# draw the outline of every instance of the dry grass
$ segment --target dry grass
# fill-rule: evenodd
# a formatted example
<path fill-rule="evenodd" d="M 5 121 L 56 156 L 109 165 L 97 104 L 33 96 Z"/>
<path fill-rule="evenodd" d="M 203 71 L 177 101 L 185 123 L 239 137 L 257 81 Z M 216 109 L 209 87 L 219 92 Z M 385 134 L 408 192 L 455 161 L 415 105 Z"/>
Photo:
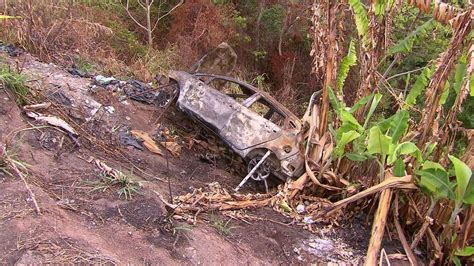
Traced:
<path fill-rule="evenodd" d="M 94 69 L 104 74 L 125 78 L 136 77 L 148 82 L 153 80 L 156 74 L 179 66 L 180 61 L 176 55 L 176 48 L 172 46 L 163 50 L 147 49 L 134 32 L 129 30 L 130 26 L 127 17 L 121 17 L 120 13 L 103 8 L 97 3 L 87 4 L 82 1 L 30 0 L 19 0 L 9 3 L 7 7 L 0 2 L 0 10 L 6 10 L 6 13 L 18 16 L 22 19 L 2 21 L 0 25 L 4 30 L 0 31 L 0 40 L 18 45 L 45 62 L 51 62 L 65 66 L 78 65 L 85 61 L 90 63 Z"/>

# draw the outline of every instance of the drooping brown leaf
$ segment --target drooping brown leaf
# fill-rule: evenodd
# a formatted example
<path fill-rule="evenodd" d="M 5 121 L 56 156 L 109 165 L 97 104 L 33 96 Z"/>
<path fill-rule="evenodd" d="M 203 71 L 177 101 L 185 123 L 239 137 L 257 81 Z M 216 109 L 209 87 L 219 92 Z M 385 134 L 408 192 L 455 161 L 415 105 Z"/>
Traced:
<path fill-rule="evenodd" d="M 454 33 L 446 51 L 441 55 L 436 66 L 436 69 L 426 91 L 426 102 L 425 107 L 422 113 L 422 119 L 420 125 L 421 136 L 418 142 L 419 145 L 424 145 L 427 139 L 434 136 L 436 141 L 439 137 L 433 134 L 434 129 L 438 128 L 438 124 L 440 116 L 441 108 L 440 102 L 439 100 L 443 92 L 444 86 L 448 78 L 450 73 L 463 49 L 466 37 L 470 33 L 472 25 L 472 12 L 474 12 L 474 8 L 471 7 L 469 11 L 458 15 L 459 22 L 457 28 L 454 29 Z"/>

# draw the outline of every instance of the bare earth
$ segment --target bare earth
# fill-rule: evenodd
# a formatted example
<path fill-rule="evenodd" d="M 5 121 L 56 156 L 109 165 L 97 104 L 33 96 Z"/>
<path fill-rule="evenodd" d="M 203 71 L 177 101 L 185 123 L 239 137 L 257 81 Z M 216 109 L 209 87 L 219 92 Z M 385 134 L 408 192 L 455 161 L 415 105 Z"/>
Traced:
<path fill-rule="evenodd" d="M 168 196 L 168 183 L 163 181 L 169 176 L 174 195 L 191 192 L 193 188 L 205 187 L 208 183 L 217 181 L 228 190 L 235 187 L 242 178 L 242 172 L 235 174 L 236 163 L 231 161 L 236 158 L 215 144 L 214 138 L 194 124 L 173 108 L 160 118 L 161 110 L 156 107 L 135 102 L 130 99 L 119 101 L 121 93 L 104 88 L 89 88 L 93 80 L 73 76 L 57 66 L 39 62 L 28 54 L 13 59 L 0 54 L 0 60 L 20 69 L 28 79 L 33 91 L 51 99 L 64 108 L 64 113 L 74 122 L 73 126 L 82 128 L 79 148 L 64 134 L 50 127 L 31 129 L 41 125 L 25 116 L 5 90 L 0 90 L 0 144 L 9 143 L 9 156 L 28 165 L 28 182 L 41 209 L 41 215 L 36 213 L 32 200 L 23 182 L 18 178 L 0 173 L 0 261 L 7 264 L 52 263 L 167 264 L 305 264 L 317 262 L 346 262 L 352 264 L 360 264 L 364 255 L 370 231 L 361 225 L 339 230 L 321 226 L 320 234 L 313 234 L 297 225 L 286 225 L 292 221 L 268 208 L 247 211 L 248 216 L 263 218 L 243 221 L 226 217 L 219 214 L 202 214 L 194 226 L 183 221 L 167 219 L 168 213 L 157 194 Z M 123 126 L 148 132 L 154 131 L 158 120 L 170 128 L 175 128 L 183 142 L 181 155 L 177 157 L 169 156 L 169 171 L 164 157 L 130 147 L 121 146 L 117 140 L 118 130 Z M 134 170 L 134 174 L 144 186 L 129 200 L 118 196 L 117 187 L 97 190 L 97 183 L 101 178 L 101 169 L 86 160 L 91 156 L 97 158 L 115 168 L 128 173 L 134 166 L 144 171 Z M 204 162 L 199 156 L 210 151 L 203 146 L 212 146 L 218 155 L 213 162 Z M 194 138 L 210 144 L 189 144 Z M 216 225 L 219 220 L 226 224 L 224 229 Z M 245 186 L 247 192 L 256 191 L 250 186 Z M 71 101 L 61 100 L 60 93 Z M 112 112 L 107 111 L 109 105 L 115 107 Z"/>

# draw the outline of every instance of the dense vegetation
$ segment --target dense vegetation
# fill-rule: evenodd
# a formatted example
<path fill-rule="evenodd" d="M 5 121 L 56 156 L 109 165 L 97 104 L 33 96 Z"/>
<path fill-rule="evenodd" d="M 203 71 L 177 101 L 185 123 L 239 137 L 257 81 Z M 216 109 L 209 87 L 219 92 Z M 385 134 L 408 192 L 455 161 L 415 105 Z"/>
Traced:
<path fill-rule="evenodd" d="M 316 149 L 318 145 L 332 151 L 329 157 L 309 152 L 306 178 L 298 193 L 343 200 L 375 185 L 383 188 L 368 194 L 379 201 L 377 207 L 359 199 L 351 204 L 366 208 L 369 215 L 374 215 L 373 232 L 367 258 L 368 266 L 376 261 L 386 225 L 398 235 L 411 262 L 415 264 L 413 250 L 422 249 L 429 261 L 440 263 L 459 263 L 471 260 L 474 253 L 473 240 L 474 182 L 472 178 L 474 139 L 473 129 L 474 121 L 474 51 L 472 27 L 473 5 L 466 1 L 450 1 L 443 3 L 432 1 L 359 0 L 337 1 L 282 0 L 248 1 L 215 0 L 161 1 L 79 0 L 75 1 L 35 0 L 5 1 L 0 10 L 11 17 L 1 17 L 0 40 L 18 45 L 45 61 L 76 67 L 85 71 L 125 77 L 134 76 L 151 82 L 155 74 L 171 69 L 187 69 L 201 56 L 222 42 L 228 42 L 239 56 L 235 75 L 268 90 L 297 114 L 302 115 L 313 92 L 322 90 L 322 98 L 311 114 L 306 113 L 304 120 L 310 129 L 306 149 Z M 153 23 L 147 23 L 147 14 Z"/>

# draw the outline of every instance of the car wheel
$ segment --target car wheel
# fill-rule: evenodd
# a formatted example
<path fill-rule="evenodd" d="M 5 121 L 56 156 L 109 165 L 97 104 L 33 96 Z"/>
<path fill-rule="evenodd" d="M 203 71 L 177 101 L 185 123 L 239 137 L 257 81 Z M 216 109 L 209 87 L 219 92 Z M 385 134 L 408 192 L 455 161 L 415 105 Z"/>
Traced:
<path fill-rule="evenodd" d="M 268 157 L 250 177 L 252 180 L 256 181 L 260 184 L 264 183 L 263 184 L 266 192 L 268 193 L 269 183 L 269 179 L 271 176 L 273 171 L 275 171 L 276 167 L 274 155 L 273 154 Z M 251 157 L 247 165 L 247 173 L 250 173 L 251 171 L 263 157 L 263 154 L 259 153 Z"/>

